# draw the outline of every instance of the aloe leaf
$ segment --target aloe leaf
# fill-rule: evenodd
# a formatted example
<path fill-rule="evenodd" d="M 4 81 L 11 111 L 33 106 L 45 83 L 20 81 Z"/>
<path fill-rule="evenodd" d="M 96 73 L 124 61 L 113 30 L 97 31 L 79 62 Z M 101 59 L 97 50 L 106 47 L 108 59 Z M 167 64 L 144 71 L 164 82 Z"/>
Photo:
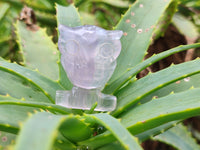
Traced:
<path fill-rule="evenodd" d="M 58 26 L 60 24 L 72 27 L 79 26 L 81 26 L 81 23 L 80 16 L 77 10 L 73 4 L 70 5 L 66 7 L 64 6 L 62 6 L 58 4 L 56 4 L 57 14 L 57 22 Z"/>
<path fill-rule="evenodd" d="M 128 1 L 116 0 L 90 0 L 93 2 L 98 2 L 108 4 L 115 7 L 122 8 L 128 8 L 130 4 Z"/>
<path fill-rule="evenodd" d="M 41 75 L 36 71 L 33 71 L 19 65 L 13 63 L 9 63 L 5 61 L 0 61 L 0 75 L 1 73 L 0 82 L 0 94 L 2 95 L 6 95 L 8 94 L 13 97 L 20 99 L 22 98 L 22 96 L 27 100 L 41 101 L 54 103 L 55 96 L 56 92 L 56 90 L 63 90 L 62 86 L 56 82 L 53 81 Z"/>
<path fill-rule="evenodd" d="M 186 127 L 181 124 L 180 124 L 176 126 L 163 133 L 156 136 L 152 139 L 163 142 L 172 146 L 180 150 L 196 150 L 200 149 L 200 144 L 199 146 L 193 137 L 192 137 L 190 132 L 186 129 Z"/>
<path fill-rule="evenodd" d="M 10 6 L 8 4 L 4 3 L 2 4 L 0 4 L 1 7 L 0 12 L 0 21 L 1 21 L 3 17 L 4 19 L 4 15 L 5 16 L 7 11 L 8 11 Z"/>
<path fill-rule="evenodd" d="M 88 126 L 91 124 L 86 124 L 81 118 L 78 114 L 77 116 L 76 116 L 65 122 L 60 126 L 60 131 L 64 137 L 65 137 L 71 141 L 75 143 L 78 142 L 85 140 L 91 137 L 93 133 L 90 127 Z"/>
<path fill-rule="evenodd" d="M 0 132 L 0 150 L 4 150 L 9 148 L 9 146 L 13 145 L 15 143 L 16 135 L 14 134 L 9 133 L 1 131 Z"/>
<path fill-rule="evenodd" d="M 197 28 L 190 20 L 186 18 L 182 15 L 178 13 L 176 13 L 173 18 L 172 21 L 172 22 L 176 27 L 179 31 L 181 33 L 187 37 L 188 39 L 192 39 L 195 40 L 199 37 L 199 33 Z"/>
<path fill-rule="evenodd" d="M 55 141 L 58 134 L 59 126 L 65 121 L 72 118 L 72 116 L 63 116 L 53 115 L 49 113 L 39 113 L 34 115 L 23 124 L 23 127 L 18 136 L 14 150 L 23 150 L 27 149 L 32 150 L 47 150 L 51 149 Z M 68 146 L 70 148 L 75 148 L 75 144 L 74 146 L 71 142 Z"/>
<path fill-rule="evenodd" d="M 8 95 L 0 95 L 0 103 L 2 99 L 3 100 L 20 100 L 18 99 L 17 99 Z"/>
<path fill-rule="evenodd" d="M 99 148 L 101 150 L 101 148 L 106 150 L 107 149 L 111 148 L 113 145 L 113 148 L 116 148 L 118 145 L 119 150 L 124 149 L 119 142 L 112 142 L 116 140 L 113 135 L 109 132 L 105 132 L 100 135 L 98 135 L 89 139 L 85 141 L 80 142 L 80 144 L 86 145 L 90 144 L 96 148 Z M 140 133 L 135 135 L 134 136 L 138 138 L 140 142 L 144 141 L 154 136 L 164 132 L 166 130 L 174 126 L 176 126 L 177 123 L 181 121 L 172 121 L 167 123 L 166 123 L 162 125 L 156 127 Z"/>
<path fill-rule="evenodd" d="M 77 10 L 73 4 L 69 5 L 68 7 L 62 6 L 58 4 L 56 4 L 57 16 L 56 14 L 57 18 L 57 25 L 61 24 L 72 27 L 79 26 L 81 25 L 80 15 L 79 15 Z M 59 68 L 59 81 L 65 88 L 69 90 L 70 89 L 71 89 L 73 85 L 72 84 L 69 80 L 65 71 L 63 67 L 62 66 L 61 62 L 60 61 L 58 62 Z"/>
<path fill-rule="evenodd" d="M 28 6 L 36 10 L 39 10 L 47 12 L 52 13 L 55 11 L 54 7 L 49 1 L 37 0 L 36 1 L 24 0 L 24 3 Z M 8 0 L 11 1 L 13 0 Z"/>
<path fill-rule="evenodd" d="M 41 28 L 36 31 L 32 31 L 28 29 L 24 22 L 17 21 L 16 28 L 17 29 L 16 34 L 18 38 L 19 42 L 18 43 L 22 53 L 23 53 L 23 57 L 25 66 L 29 67 L 32 69 L 38 69 L 39 71 L 40 72 L 46 76 L 55 80 L 58 79 L 58 73 L 59 71 L 57 62 L 58 60 L 58 51 L 56 46 L 53 42 L 50 37 L 47 36 L 45 29 L 41 29 Z"/>
<path fill-rule="evenodd" d="M 200 100 L 200 96 L 198 93 L 200 90 L 200 88 L 195 88 L 197 89 L 192 89 L 182 92 L 174 94 L 171 94 L 162 98 L 159 98 L 146 103 L 138 106 L 137 107 L 122 115 L 122 123 L 126 126 L 132 125 L 131 126 L 131 127 L 128 127 L 132 133 L 136 133 L 141 132 L 138 130 L 142 130 L 145 131 L 146 129 L 153 128 L 147 125 L 155 126 L 160 125 L 169 121 L 171 121 L 179 119 L 184 119 L 193 116 L 198 115 L 200 108 L 199 106 L 200 104 L 199 98 Z M 136 128 L 137 124 L 142 124 L 140 125 L 144 127 L 142 128 Z M 131 114 L 134 114 L 134 119 L 130 120 L 131 118 Z M 152 109 L 147 109 L 147 108 L 151 108 Z M 133 126 L 134 126 L 136 127 L 134 129 Z M 148 117 L 148 122 L 147 120 Z"/>
<path fill-rule="evenodd" d="M 140 103 L 144 103 L 149 101 L 153 99 L 151 98 L 156 98 L 160 97 L 159 98 L 167 95 L 173 92 L 174 93 L 176 93 L 184 91 L 190 89 L 191 87 L 198 88 L 200 87 L 200 73 L 193 75 L 189 77 L 187 77 L 181 80 L 179 80 L 168 85 L 158 90 L 153 92 L 149 95 L 145 97 L 140 100 Z"/>
<path fill-rule="evenodd" d="M 139 105 L 133 109 L 126 112 L 121 116 L 121 123 L 134 135 L 138 135 L 144 132 L 160 126 L 172 121 L 185 119 L 194 116 L 199 115 L 200 111 L 200 88 L 195 88 L 197 89 L 193 89 L 186 91 L 174 94 L 169 95 L 162 98 L 159 98 L 144 104 Z M 116 140 L 110 132 L 106 132 L 106 133 L 98 135 L 85 141 L 80 142 L 80 144 L 86 144 L 84 145 L 99 147 L 114 141 Z"/>
<path fill-rule="evenodd" d="M 56 18 L 54 13 L 49 13 L 41 11 L 35 10 L 34 9 L 35 15 L 36 17 L 38 22 L 40 22 L 44 27 L 44 25 L 49 27 L 54 28 L 56 27 Z"/>
<path fill-rule="evenodd" d="M 170 24 L 173 17 L 177 10 L 179 2 L 178 0 L 174 0 L 169 6 L 159 21 L 156 28 L 154 32 L 153 39 L 154 40 L 158 39 L 159 37 L 164 36 L 165 32 Z"/>
<path fill-rule="evenodd" d="M 53 146 L 53 150 L 55 149 L 55 150 L 59 149 L 57 150 L 77 150 L 77 148 L 67 139 L 59 132 L 57 137 L 55 141 Z"/>
<path fill-rule="evenodd" d="M 178 65 L 174 65 L 172 66 L 155 73 L 152 73 L 145 77 L 135 82 L 130 82 L 129 85 L 120 90 L 117 94 L 118 100 L 118 104 L 116 109 L 113 113 L 113 115 L 117 115 L 119 114 L 131 106 L 132 106 L 138 102 L 139 102 L 139 100 L 152 92 L 157 90 L 167 85 L 176 81 L 187 77 L 198 73 L 200 72 L 200 67 L 199 69 L 200 64 L 200 60 L 198 59 L 196 60 L 184 63 Z"/>
<path fill-rule="evenodd" d="M 0 105 L 10 105 L 10 106 L 14 105 L 21 106 L 25 106 L 35 108 L 33 107 L 38 108 L 40 108 L 41 109 L 50 111 L 55 113 L 66 114 L 72 113 L 72 111 L 71 110 L 61 106 L 53 104 L 38 102 L 27 101 L 19 100 L 0 100 Z"/>
<path fill-rule="evenodd" d="M 14 133 L 14 134 L 18 133 L 19 129 L 19 126 L 21 122 L 22 122 L 28 118 L 29 114 L 33 113 L 35 111 L 40 111 L 37 108 L 27 107 L 16 105 L 0 105 L 0 130 L 3 131 L 10 133 Z"/>
<path fill-rule="evenodd" d="M 173 48 L 167 51 L 154 55 L 151 57 L 145 60 L 134 67 L 129 69 L 124 73 L 122 75 L 120 78 L 114 81 L 110 84 L 107 84 L 104 89 L 103 92 L 110 94 L 115 92 L 127 82 L 132 79 L 140 72 L 144 69 L 164 58 L 165 58 L 173 54 L 183 51 L 193 48 L 195 48 L 200 47 L 200 43 L 195 43 L 197 44 L 186 45 L 182 45 L 175 48 Z"/>
<path fill-rule="evenodd" d="M 110 131 L 119 142 L 120 142 L 124 149 L 131 150 L 140 150 L 142 149 L 138 142 L 136 138 L 131 135 L 121 124 L 118 120 L 107 114 L 103 114 L 104 113 L 100 114 L 88 115 L 83 116 L 85 117 L 87 121 L 95 122 L 100 124 L 102 125 Z M 92 148 L 94 147 L 89 147 Z"/>
<path fill-rule="evenodd" d="M 154 0 L 155 1 L 147 0 L 138 0 L 131 6 L 118 24 L 115 29 L 124 31 L 124 35 L 121 40 L 122 46 L 122 50 L 117 60 L 117 66 L 113 75 L 109 81 L 108 84 L 112 83 L 112 82 L 120 77 L 128 68 L 133 67 L 139 63 L 140 62 L 141 62 L 145 55 L 147 49 L 151 42 L 151 38 L 155 27 L 164 12 L 167 8 L 171 2 L 171 0 L 166 1 Z"/>
<path fill-rule="evenodd" d="M 124 150 L 124 149 L 120 144 L 119 142 L 114 142 L 116 143 L 111 143 L 106 145 L 102 147 L 97 149 L 98 150 Z"/>
<path fill-rule="evenodd" d="M 176 126 L 180 121 L 179 119 L 178 121 L 174 121 L 168 122 L 159 126 L 156 127 L 140 133 L 134 136 L 138 137 L 139 141 L 143 142 L 144 141 L 155 136 L 156 135 L 161 134 L 171 128 Z"/>

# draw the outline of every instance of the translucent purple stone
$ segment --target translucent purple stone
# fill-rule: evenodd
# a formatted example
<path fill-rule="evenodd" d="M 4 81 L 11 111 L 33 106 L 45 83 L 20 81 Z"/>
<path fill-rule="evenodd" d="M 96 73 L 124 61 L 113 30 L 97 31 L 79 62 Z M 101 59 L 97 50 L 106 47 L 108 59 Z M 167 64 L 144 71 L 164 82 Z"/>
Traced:
<path fill-rule="evenodd" d="M 116 59 L 119 55 L 121 50 L 121 44 L 120 39 L 122 35 L 122 31 L 117 30 L 111 31 L 106 30 L 96 26 L 87 25 L 83 26 L 75 27 L 68 27 L 63 25 L 59 25 L 59 32 L 60 34 L 58 44 L 59 49 L 61 53 L 61 62 L 66 72 L 69 79 L 74 85 L 73 89 L 70 91 L 57 91 L 56 96 L 56 104 L 64 106 L 68 108 L 83 109 L 90 109 L 93 104 L 97 101 L 97 107 L 94 109 L 97 111 L 111 111 L 115 109 L 116 105 L 116 96 L 108 95 L 101 93 L 101 90 L 112 75 L 114 70 L 116 66 Z"/>

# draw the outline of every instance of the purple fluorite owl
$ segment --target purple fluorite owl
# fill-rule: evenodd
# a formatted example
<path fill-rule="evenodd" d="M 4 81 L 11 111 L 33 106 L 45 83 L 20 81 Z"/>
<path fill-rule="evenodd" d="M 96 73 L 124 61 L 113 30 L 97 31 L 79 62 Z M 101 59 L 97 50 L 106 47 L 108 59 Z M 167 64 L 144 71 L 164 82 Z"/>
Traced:
<path fill-rule="evenodd" d="M 96 110 L 104 111 L 108 111 L 113 110 L 114 105 L 116 105 L 116 97 L 110 95 L 106 95 L 100 92 L 101 88 L 103 88 L 105 84 L 109 79 L 113 73 L 116 66 L 116 60 L 120 53 L 121 49 L 121 44 L 120 39 L 122 35 L 122 31 L 117 30 L 113 31 L 109 31 L 96 26 L 87 25 L 83 26 L 75 27 L 68 27 L 63 25 L 59 25 L 59 32 L 60 34 L 58 44 L 59 49 L 61 53 L 61 62 L 66 72 L 69 79 L 75 86 L 71 91 L 58 91 L 56 99 L 57 104 L 63 105 L 69 108 L 88 109 L 96 102 L 98 103 Z M 109 105 L 113 105 L 111 110 L 109 107 L 111 106 L 102 106 L 105 105 Z"/>

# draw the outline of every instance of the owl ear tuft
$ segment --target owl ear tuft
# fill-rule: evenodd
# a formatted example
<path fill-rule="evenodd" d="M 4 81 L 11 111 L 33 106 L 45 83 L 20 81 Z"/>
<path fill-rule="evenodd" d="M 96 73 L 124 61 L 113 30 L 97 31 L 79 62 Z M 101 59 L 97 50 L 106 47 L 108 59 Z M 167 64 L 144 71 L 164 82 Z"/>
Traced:
<path fill-rule="evenodd" d="M 122 37 L 123 33 L 121 30 L 114 30 L 112 31 L 108 31 L 108 34 L 109 38 L 113 39 L 118 40 Z"/>
<path fill-rule="evenodd" d="M 64 34 L 73 30 L 73 28 L 60 24 L 58 27 L 59 32 L 60 34 Z"/>

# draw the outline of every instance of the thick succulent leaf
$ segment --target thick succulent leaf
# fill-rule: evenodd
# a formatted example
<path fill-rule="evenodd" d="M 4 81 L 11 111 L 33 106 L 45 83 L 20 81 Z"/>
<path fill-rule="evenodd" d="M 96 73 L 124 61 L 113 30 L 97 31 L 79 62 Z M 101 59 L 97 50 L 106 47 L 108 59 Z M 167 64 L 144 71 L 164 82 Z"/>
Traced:
<path fill-rule="evenodd" d="M 60 24 L 72 27 L 78 26 L 82 26 L 81 25 L 80 15 L 79 15 L 77 10 L 73 4 L 72 4 L 68 6 L 67 7 L 63 6 L 57 4 L 56 6 L 57 12 L 57 22 L 58 26 Z"/>
<path fill-rule="evenodd" d="M 20 100 L 18 99 L 17 99 L 8 95 L 0 95 L 0 101 L 3 100 Z"/>
<path fill-rule="evenodd" d="M 141 142 L 153 137 L 156 135 L 160 134 L 173 127 L 177 125 L 180 121 L 180 120 L 178 121 L 172 121 L 161 125 L 156 127 L 143 132 L 136 135 L 134 136 L 138 137 L 139 141 L 141 141 Z"/>
<path fill-rule="evenodd" d="M 55 80 L 58 79 L 59 74 L 58 76 L 59 71 L 57 62 L 59 56 L 58 51 L 56 46 L 53 42 L 51 38 L 47 36 L 45 29 L 40 28 L 36 31 L 33 31 L 27 28 L 26 24 L 23 22 L 17 21 L 16 28 L 16 34 L 18 38 L 19 47 L 20 47 L 22 54 L 23 52 L 23 57 L 25 66 L 29 67 L 32 69 L 37 69 L 44 75 Z"/>
<path fill-rule="evenodd" d="M 88 126 L 91 124 L 87 124 L 81 119 L 82 118 L 78 115 L 74 117 L 69 120 L 64 122 L 60 127 L 60 131 L 64 137 L 65 137 L 71 141 L 75 143 L 76 142 L 82 141 L 87 139 L 91 137 L 93 133 L 90 127 Z"/>
<path fill-rule="evenodd" d="M 195 40 L 199 37 L 199 33 L 197 28 L 190 20 L 186 18 L 182 15 L 178 13 L 176 13 L 173 18 L 172 21 L 172 22 L 176 27 L 179 31 L 181 33 L 187 37 L 188 39 L 192 39 Z"/>
<path fill-rule="evenodd" d="M 50 2 L 48 1 L 38 0 L 32 1 L 28 0 L 24 0 L 24 3 L 28 6 L 36 10 L 39 10 L 49 12 L 54 12 L 54 5 L 50 4 Z"/>
<path fill-rule="evenodd" d="M 53 115 L 49 113 L 39 113 L 34 115 L 24 123 L 22 130 L 20 132 L 16 142 L 16 146 L 15 146 L 14 150 L 23 150 L 27 149 L 32 150 L 50 150 L 52 147 L 55 141 L 58 134 L 59 127 L 63 122 L 71 119 L 73 117 L 71 116 L 63 116 Z M 71 148 L 75 148 L 75 146 L 71 143 L 69 143 L 68 147 Z"/>
<path fill-rule="evenodd" d="M 35 107 L 36 109 L 39 108 L 43 110 L 47 110 L 54 113 L 67 114 L 72 113 L 72 111 L 71 110 L 61 106 L 53 104 L 40 102 L 27 101 L 19 100 L 0 100 L 0 105 L 8 105 L 12 106 L 12 105 L 16 106 L 14 105 L 19 106 L 25 106 L 34 108 Z"/>
<path fill-rule="evenodd" d="M 113 142 L 115 143 L 111 143 L 106 145 L 102 147 L 97 149 L 98 150 L 124 150 L 124 149 L 120 144 L 119 142 Z"/>
<path fill-rule="evenodd" d="M 77 9 L 72 4 L 67 7 L 63 6 L 57 4 L 56 7 L 57 13 L 56 17 L 57 15 L 57 25 L 61 24 L 72 27 L 79 26 L 81 25 L 80 15 L 78 13 Z M 72 83 L 70 82 L 64 69 L 62 66 L 61 62 L 60 61 L 58 62 L 59 68 L 59 82 L 67 89 L 71 89 L 72 87 Z"/>
<path fill-rule="evenodd" d="M 47 13 L 43 11 L 34 10 L 36 18 L 37 18 L 37 23 L 38 21 L 41 25 L 42 26 L 47 26 L 49 28 L 54 29 L 56 26 L 56 18 L 55 13 L 48 13 L 47 11 Z"/>
<path fill-rule="evenodd" d="M 16 105 L 0 105 L 0 129 L 1 131 L 5 131 L 10 133 L 14 133 L 16 134 L 19 130 L 19 124 L 25 120 L 31 112 L 32 114 L 33 112 L 38 110 L 37 108 L 27 107 Z"/>
<path fill-rule="evenodd" d="M 16 135 L 14 134 L 1 131 L 0 132 L 0 150 L 4 150 L 8 149 L 9 146 L 14 144 L 15 143 Z"/>
<path fill-rule="evenodd" d="M 0 10 L 0 21 L 1 21 L 3 17 L 4 19 L 4 15 L 5 16 L 7 11 L 8 11 L 10 6 L 8 5 L 10 4 L 2 3 L 4 4 L 0 4 L 1 9 Z"/>
<path fill-rule="evenodd" d="M 171 0 L 164 1 L 158 0 L 138 0 L 133 4 L 122 18 L 120 22 L 118 24 L 115 29 L 121 30 L 125 33 L 121 40 L 122 44 L 122 50 L 117 60 L 117 66 L 113 75 L 108 83 L 108 84 L 112 82 L 121 76 L 128 68 L 133 67 L 140 62 L 141 62 L 144 57 L 150 43 L 151 43 L 151 39 L 153 31 L 156 25 L 164 12 L 171 2 Z"/>
<path fill-rule="evenodd" d="M 199 108 L 200 102 L 200 98 L 199 91 L 200 93 L 200 88 L 195 88 L 197 89 L 192 89 L 182 92 L 175 94 L 171 94 L 162 98 L 160 98 L 156 99 L 144 104 L 140 105 L 126 113 L 121 116 L 122 118 L 122 123 L 126 126 L 132 126 L 127 128 L 133 133 L 137 133 L 152 128 L 151 126 L 155 127 L 164 123 L 175 120 L 180 119 L 184 119 L 193 116 L 198 115 L 200 111 L 200 106 Z M 138 124 L 139 124 L 144 128 L 137 128 Z M 133 119 L 132 114 L 134 114 L 134 118 Z M 135 128 L 132 127 L 135 126 Z M 147 109 L 150 108 L 152 109 Z"/>
<path fill-rule="evenodd" d="M 131 106 L 132 106 L 138 102 L 139 100 L 152 92 L 157 90 L 171 83 L 176 81 L 187 77 L 198 73 L 200 72 L 200 60 L 198 59 L 196 60 L 184 63 L 178 65 L 174 65 L 172 66 L 155 73 L 152 73 L 141 79 L 135 82 L 131 82 L 124 88 L 117 93 L 118 100 L 118 104 L 116 109 L 113 113 L 113 115 L 117 115 L 119 114 Z"/>
<path fill-rule="evenodd" d="M 84 144 L 86 145 L 91 143 L 91 145 L 95 145 L 95 147 L 97 147 L 101 150 L 101 148 L 106 150 L 107 149 L 111 148 L 113 145 L 113 148 L 116 148 L 118 146 L 119 150 L 123 149 L 123 148 L 120 143 L 115 141 L 116 139 L 110 132 L 106 132 L 102 134 L 94 137 L 85 141 L 79 143 Z M 174 126 L 176 126 L 177 123 L 181 121 L 172 121 L 167 123 L 166 123 L 162 125 L 156 127 L 140 133 L 135 135 L 134 136 L 138 138 L 140 142 L 144 141 L 149 138 L 164 132 L 166 130 Z M 114 141 L 116 142 L 113 142 Z"/>
<path fill-rule="evenodd" d="M 151 65 L 173 54 L 190 49 L 200 47 L 200 43 L 195 43 L 197 44 L 186 45 L 182 45 L 175 48 L 173 48 L 167 51 L 154 55 L 151 57 L 147 59 L 135 66 L 136 67 L 131 68 L 124 73 L 120 78 L 114 81 L 110 84 L 107 84 L 105 87 L 103 92 L 110 94 L 115 92 L 127 82 L 132 79 L 141 71 Z"/>
<path fill-rule="evenodd" d="M 185 78 L 181 80 L 179 80 L 168 85 L 158 90 L 153 92 L 149 95 L 145 97 L 140 100 L 140 103 L 144 103 L 149 101 L 153 99 L 151 98 L 156 98 L 160 97 L 159 98 L 167 95 L 173 92 L 176 93 L 181 92 L 187 90 L 192 87 L 197 88 L 199 88 L 200 86 L 200 73 L 197 74 L 186 78 Z"/>
<path fill-rule="evenodd" d="M 52 149 L 55 150 L 77 150 L 77 148 L 71 144 L 71 142 L 67 139 L 59 132 L 57 137 L 55 141 Z M 70 145 L 72 146 L 69 146 Z"/>
<path fill-rule="evenodd" d="M 9 63 L 5 61 L 0 61 L 0 75 L 1 73 L 0 82 L 0 95 L 5 95 L 9 94 L 13 97 L 20 99 L 23 97 L 27 100 L 50 102 L 54 103 L 55 98 L 56 90 L 62 90 L 63 88 L 58 83 L 51 80 L 41 75 L 36 71 L 33 71 L 19 65 L 13 63 Z"/>
<path fill-rule="evenodd" d="M 101 113 L 103 114 L 86 115 L 85 114 L 85 119 L 90 122 L 93 122 L 98 123 L 102 125 L 110 131 L 114 136 L 121 144 L 124 149 L 129 150 L 140 150 L 142 149 L 138 142 L 136 138 L 131 135 L 121 124 L 118 120 L 107 114 Z M 96 145 L 89 145 L 90 148 L 92 148 L 96 147 Z"/>
<path fill-rule="evenodd" d="M 121 116 L 121 123 L 134 135 L 138 135 L 144 132 L 160 126 L 172 121 L 185 119 L 194 116 L 199 115 L 200 111 L 200 88 L 196 88 L 198 89 L 192 89 L 187 91 L 169 95 L 165 97 L 156 99 L 147 103 L 139 105 L 133 109 L 126 112 Z M 90 146 L 90 145 L 98 147 L 103 146 L 101 145 L 107 144 L 114 141 L 115 139 L 111 133 L 107 132 L 99 135 L 82 142 L 80 143 Z"/>
<path fill-rule="evenodd" d="M 156 136 L 152 139 L 157 140 L 163 142 L 172 146 L 180 150 L 198 150 L 200 149 L 200 145 L 198 145 L 194 138 L 193 138 L 191 134 L 186 128 L 186 127 L 181 124 L 180 124 L 176 126 L 163 133 Z"/>
<path fill-rule="evenodd" d="M 116 0 L 90 0 L 93 2 L 99 2 L 108 4 L 115 7 L 124 8 L 128 8 L 130 4 L 128 1 Z"/>
<path fill-rule="evenodd" d="M 158 39 L 159 37 L 164 36 L 165 32 L 170 24 L 173 17 L 177 10 L 177 9 L 179 2 L 178 0 L 173 0 L 172 2 L 167 9 L 159 21 L 156 28 L 154 32 L 153 39 L 154 40 Z"/>

